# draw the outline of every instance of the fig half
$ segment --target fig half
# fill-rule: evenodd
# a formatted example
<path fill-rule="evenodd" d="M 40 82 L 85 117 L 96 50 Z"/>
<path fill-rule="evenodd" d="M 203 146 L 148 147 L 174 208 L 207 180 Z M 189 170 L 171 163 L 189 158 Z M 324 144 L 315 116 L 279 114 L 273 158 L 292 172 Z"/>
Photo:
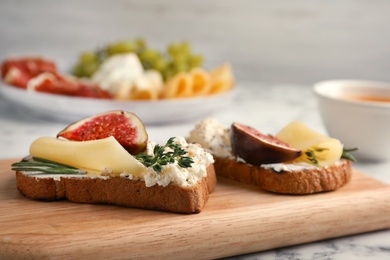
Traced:
<path fill-rule="evenodd" d="M 89 117 L 83 119 L 71 124 L 57 134 L 57 138 L 61 137 L 71 141 L 83 141 L 103 139 L 112 136 L 131 154 L 134 155 L 141 153 L 146 149 L 148 139 L 148 135 L 144 125 L 140 118 L 133 113 L 120 110 L 116 110 L 99 114 Z"/>
<path fill-rule="evenodd" d="M 302 151 L 291 147 L 286 143 L 273 136 L 264 134 L 254 128 L 238 123 L 233 123 L 231 127 L 232 130 L 231 139 L 232 150 L 234 155 L 241 158 L 246 162 L 257 166 L 263 164 L 276 163 L 280 163 L 296 159 L 297 158 L 302 155 Z"/>

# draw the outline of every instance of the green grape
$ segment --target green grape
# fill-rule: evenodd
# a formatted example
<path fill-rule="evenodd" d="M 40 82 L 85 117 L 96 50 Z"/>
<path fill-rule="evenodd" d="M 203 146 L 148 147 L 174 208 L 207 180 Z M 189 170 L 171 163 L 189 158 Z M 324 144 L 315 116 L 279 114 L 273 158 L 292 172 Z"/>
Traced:
<path fill-rule="evenodd" d="M 169 65 L 162 73 L 164 80 L 166 81 L 168 80 L 176 74 L 176 73 L 173 68 L 172 69 Z"/>
<path fill-rule="evenodd" d="M 73 71 L 73 74 L 78 77 L 91 77 L 96 71 L 99 67 L 99 63 L 95 62 L 90 62 L 88 63 L 81 63 L 77 64 Z"/>
<path fill-rule="evenodd" d="M 147 49 L 139 53 L 139 57 L 144 69 L 156 69 L 161 72 L 162 71 L 164 66 L 165 66 L 163 57 L 158 51 L 151 49 Z M 161 68 L 159 69 L 156 68 Z"/>
<path fill-rule="evenodd" d="M 88 77 L 90 77 L 97 71 L 100 66 L 100 64 L 96 62 L 94 63 L 92 63 L 86 64 L 85 69 Z"/>
<path fill-rule="evenodd" d="M 180 51 L 181 55 L 187 56 L 188 57 L 190 55 L 191 51 L 191 47 L 189 43 L 187 42 L 183 42 L 178 46 L 180 47 Z"/>
<path fill-rule="evenodd" d="M 111 44 L 106 47 L 106 52 L 107 52 L 109 56 L 117 54 L 127 53 L 134 52 L 136 48 L 132 42 L 116 42 L 118 43 Z"/>
<path fill-rule="evenodd" d="M 174 67 L 174 71 L 177 73 L 181 72 L 185 72 L 189 71 L 189 68 L 188 63 L 175 63 L 173 67 Z"/>
<path fill-rule="evenodd" d="M 144 61 L 151 62 L 160 58 L 160 53 L 157 51 L 150 49 L 146 49 L 148 50 L 145 50 L 139 54 L 139 58 Z"/>
<path fill-rule="evenodd" d="M 134 43 L 136 47 L 136 52 L 139 52 L 145 49 L 146 49 L 147 46 L 145 40 L 141 38 L 139 38 L 135 40 Z"/>
<path fill-rule="evenodd" d="M 163 76 L 164 80 L 168 79 L 180 72 L 186 72 L 193 68 L 202 66 L 203 60 L 203 56 L 192 53 L 191 46 L 187 41 L 185 41 L 178 43 L 171 43 L 167 46 L 165 54 L 154 49 L 148 48 L 145 40 L 141 38 L 138 38 L 131 41 L 120 41 L 108 44 L 104 47 L 96 51 L 87 51 L 82 53 L 79 58 L 79 61 L 73 69 L 73 74 L 78 77 L 91 77 L 105 60 L 111 56 L 117 54 L 129 53 L 133 52 L 137 54 L 145 70 L 150 69 L 154 69 L 160 72 Z"/>
<path fill-rule="evenodd" d="M 194 68 L 201 67 L 204 59 L 202 55 L 193 55 L 189 57 L 189 65 L 190 69 Z"/>
<path fill-rule="evenodd" d="M 86 52 L 84 52 L 80 55 L 79 60 L 82 63 L 88 63 L 97 61 L 97 56 L 94 52 L 88 51 Z"/>
<path fill-rule="evenodd" d="M 193 68 L 197 67 L 201 67 L 203 62 L 203 56 L 199 55 L 196 55 L 192 53 L 190 44 L 188 42 L 184 41 L 184 42 L 173 44 L 173 43 L 169 45 L 167 50 L 169 55 L 170 60 L 170 64 L 172 67 L 174 72 L 178 73 L 179 72 L 186 72 Z"/>
<path fill-rule="evenodd" d="M 170 56 L 175 56 L 175 55 L 180 53 L 180 46 L 181 45 L 172 43 L 168 45 L 167 51 Z"/>
<path fill-rule="evenodd" d="M 182 64 L 187 63 L 187 57 L 185 55 L 179 54 L 177 54 L 171 57 L 171 59 L 173 64 Z"/>
<path fill-rule="evenodd" d="M 164 59 L 161 57 L 159 59 L 155 60 L 156 61 L 152 64 L 152 68 L 160 72 L 162 72 L 167 69 L 168 65 L 168 62 Z"/>
<path fill-rule="evenodd" d="M 84 76 L 84 72 L 82 68 L 78 63 L 73 69 L 72 72 L 73 75 L 77 77 L 82 77 Z"/>

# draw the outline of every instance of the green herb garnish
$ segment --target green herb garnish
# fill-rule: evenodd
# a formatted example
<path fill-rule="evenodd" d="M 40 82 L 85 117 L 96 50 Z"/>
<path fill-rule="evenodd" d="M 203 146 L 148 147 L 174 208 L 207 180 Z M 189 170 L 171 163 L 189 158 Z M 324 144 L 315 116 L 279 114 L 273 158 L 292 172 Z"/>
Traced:
<path fill-rule="evenodd" d="M 344 148 L 343 151 L 341 158 L 349 160 L 355 162 L 357 161 L 355 157 L 350 153 L 358 150 L 358 148 Z"/>
<path fill-rule="evenodd" d="M 35 171 L 40 173 L 51 174 L 85 174 L 85 171 L 69 165 L 63 164 L 42 158 L 34 157 L 29 156 L 23 159 L 22 161 L 11 164 L 11 169 L 15 171 L 33 172 Z"/>
<path fill-rule="evenodd" d="M 318 156 L 318 153 L 320 153 L 326 150 L 328 150 L 327 148 L 323 148 L 313 147 L 313 149 L 309 149 L 305 151 L 305 155 L 306 155 L 309 162 L 315 165 L 318 165 L 321 158 L 321 157 Z M 353 148 L 347 149 L 349 148 L 343 148 L 343 152 L 342 153 L 341 158 L 353 161 L 354 162 L 356 162 L 357 161 L 353 155 L 350 153 L 359 149 L 357 148 Z"/>
<path fill-rule="evenodd" d="M 306 154 L 307 158 L 312 164 L 317 165 L 319 164 L 319 159 L 321 159 L 321 157 L 320 157 L 316 154 L 324 151 L 329 149 L 325 148 L 321 148 L 313 147 L 313 149 L 308 149 L 310 150 L 305 151 L 305 156 Z"/>
<path fill-rule="evenodd" d="M 162 171 L 163 166 L 169 163 L 173 163 L 177 160 L 178 165 L 183 168 L 187 168 L 191 167 L 191 164 L 194 163 L 193 158 L 184 155 L 188 153 L 179 145 L 174 143 L 174 137 L 171 137 L 164 146 L 157 144 L 154 148 L 153 155 L 143 154 L 136 155 L 135 158 L 145 165 L 147 167 L 152 167 L 154 171 L 158 172 L 158 173 Z"/>

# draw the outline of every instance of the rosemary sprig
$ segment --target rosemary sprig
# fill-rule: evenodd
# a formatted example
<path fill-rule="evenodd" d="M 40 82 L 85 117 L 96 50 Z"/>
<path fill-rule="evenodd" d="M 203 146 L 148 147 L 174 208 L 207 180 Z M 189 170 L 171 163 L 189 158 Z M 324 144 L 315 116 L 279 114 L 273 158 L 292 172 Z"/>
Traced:
<path fill-rule="evenodd" d="M 350 153 L 356 151 L 359 149 L 357 148 L 344 148 L 343 151 L 341 158 L 349 160 L 355 162 L 357 162 L 357 159 Z"/>
<path fill-rule="evenodd" d="M 63 164 L 49 160 L 41 158 L 36 157 L 32 157 L 28 156 L 30 157 L 25 157 L 22 161 L 11 164 L 11 169 L 15 171 L 21 171 L 30 172 L 35 171 L 40 173 L 51 174 L 85 174 L 85 171 L 69 165 Z"/>
<path fill-rule="evenodd" d="M 174 137 L 171 137 L 164 146 L 157 144 L 154 148 L 153 155 L 143 154 L 136 155 L 135 158 L 145 165 L 147 167 L 152 167 L 154 171 L 158 172 L 158 173 L 162 171 L 163 166 L 168 164 L 177 161 L 178 165 L 183 168 L 189 168 L 194 161 L 191 157 L 184 155 L 187 153 L 180 145 L 174 143 Z M 167 147 L 170 148 L 169 151 L 165 151 Z"/>

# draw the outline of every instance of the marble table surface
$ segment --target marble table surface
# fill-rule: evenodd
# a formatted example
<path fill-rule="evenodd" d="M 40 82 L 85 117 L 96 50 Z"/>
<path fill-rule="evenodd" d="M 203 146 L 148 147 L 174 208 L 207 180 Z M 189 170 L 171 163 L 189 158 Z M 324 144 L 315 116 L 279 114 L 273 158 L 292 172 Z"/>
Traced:
<path fill-rule="evenodd" d="M 221 110 L 209 115 L 225 124 L 236 121 L 250 125 L 264 132 L 275 133 L 290 121 L 299 120 L 319 131 L 326 133 L 317 108 L 316 101 L 310 86 L 285 84 L 277 85 L 270 85 L 252 82 L 240 83 L 238 93 L 231 105 Z M 345 259 L 390 259 L 390 229 L 315 242 L 307 244 L 276 249 L 228 258 L 230 259 Z M 55 122 L 33 116 L 13 103 L 0 96 L 0 159 L 19 158 L 27 154 L 30 143 L 39 136 L 46 135 L 54 135 L 66 126 L 67 122 Z M 151 139 L 161 143 L 173 134 L 185 136 L 193 126 L 195 121 L 162 125 L 146 125 Z M 377 179 L 390 184 L 390 162 L 374 163 L 356 163 L 355 168 Z"/>

